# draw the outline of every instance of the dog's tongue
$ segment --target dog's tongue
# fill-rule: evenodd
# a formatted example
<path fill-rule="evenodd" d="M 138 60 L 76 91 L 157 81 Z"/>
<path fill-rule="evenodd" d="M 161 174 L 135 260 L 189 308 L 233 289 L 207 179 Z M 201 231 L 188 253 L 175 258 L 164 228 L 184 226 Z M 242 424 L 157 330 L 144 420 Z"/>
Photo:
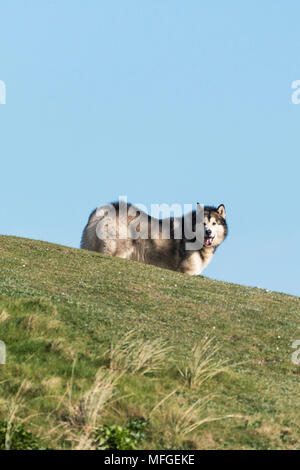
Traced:
<path fill-rule="evenodd" d="M 212 238 L 209 238 L 205 239 L 205 245 L 208 246 L 212 245 Z"/>

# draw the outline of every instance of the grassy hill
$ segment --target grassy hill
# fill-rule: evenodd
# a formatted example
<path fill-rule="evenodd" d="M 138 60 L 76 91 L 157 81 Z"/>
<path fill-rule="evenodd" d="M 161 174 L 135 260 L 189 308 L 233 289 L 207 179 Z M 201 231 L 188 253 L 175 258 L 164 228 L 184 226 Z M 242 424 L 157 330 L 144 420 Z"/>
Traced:
<path fill-rule="evenodd" d="M 213 449 L 295 449 L 300 447 L 300 397 L 299 388 L 300 368 L 291 361 L 293 341 L 300 339 L 300 298 L 211 280 L 201 276 L 194 277 L 88 252 L 42 242 L 3 236 L 0 240 L 1 273 L 0 288 L 0 340 L 5 341 L 7 349 L 7 365 L 0 365 L 0 447 L 78 448 Z"/>

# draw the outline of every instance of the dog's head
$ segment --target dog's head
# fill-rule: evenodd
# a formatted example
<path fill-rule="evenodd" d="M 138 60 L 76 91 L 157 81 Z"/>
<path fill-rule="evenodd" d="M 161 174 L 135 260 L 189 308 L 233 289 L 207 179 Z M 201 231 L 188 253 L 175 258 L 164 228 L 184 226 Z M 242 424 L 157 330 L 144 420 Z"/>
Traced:
<path fill-rule="evenodd" d="M 224 240 L 227 235 L 228 229 L 226 221 L 226 217 L 225 206 L 222 204 L 217 207 L 210 206 L 204 206 L 204 247 L 216 247 L 220 245 Z"/>

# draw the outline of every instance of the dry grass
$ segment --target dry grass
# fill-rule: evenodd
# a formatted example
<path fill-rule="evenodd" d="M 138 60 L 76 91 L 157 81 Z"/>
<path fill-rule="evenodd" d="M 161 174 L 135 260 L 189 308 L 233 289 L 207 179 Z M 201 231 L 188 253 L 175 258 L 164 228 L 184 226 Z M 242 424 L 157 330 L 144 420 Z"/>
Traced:
<path fill-rule="evenodd" d="M 0 323 L 6 321 L 8 319 L 9 319 L 10 316 L 4 309 L 0 315 Z"/>
<path fill-rule="evenodd" d="M 167 363 L 167 356 L 172 348 L 167 346 L 166 342 L 160 339 L 146 340 L 137 336 L 136 330 L 132 330 L 116 341 L 111 343 L 109 354 L 110 368 L 112 370 L 122 370 L 123 372 L 135 374 L 136 373 L 144 374 L 156 371 L 162 368 Z"/>
<path fill-rule="evenodd" d="M 57 390 L 61 388 L 62 386 L 62 382 L 63 382 L 61 377 L 57 377 L 53 376 L 52 377 L 45 379 L 42 382 L 42 386 L 46 389 L 53 390 Z"/>
<path fill-rule="evenodd" d="M 58 337 L 53 340 L 49 345 L 49 350 L 54 351 L 62 353 L 68 360 L 73 360 L 76 355 L 75 351 L 74 350 L 71 345 L 67 343 L 67 342 L 64 338 L 60 338 Z"/>
<path fill-rule="evenodd" d="M 169 442 L 170 446 L 178 447 L 189 437 L 202 426 L 207 423 L 232 418 L 243 418 L 243 416 L 231 414 L 219 417 L 211 416 L 207 414 L 207 407 L 209 403 L 213 398 L 213 395 L 208 395 L 197 400 L 192 404 L 188 406 L 183 396 L 176 396 L 173 391 L 154 408 L 152 414 L 156 413 L 161 407 L 159 414 L 159 422 L 162 430 L 164 428 L 165 437 Z M 171 400 L 168 399 L 172 396 Z"/>
<path fill-rule="evenodd" d="M 53 330 L 58 331 L 63 324 L 58 320 L 49 316 L 49 315 L 45 316 L 33 314 L 29 314 L 22 320 L 22 324 L 27 331 L 34 332 L 42 332 L 44 333 Z M 1 320 L 1 314 L 0 316 L 0 322 Z M 7 312 L 3 312 L 4 314 Z"/>
<path fill-rule="evenodd" d="M 228 369 L 227 361 L 217 360 L 216 355 L 220 349 L 220 347 L 214 345 L 214 340 L 206 338 L 194 346 L 191 354 L 178 369 L 181 376 L 189 388 L 199 387 L 206 381 L 211 378 Z"/>
<path fill-rule="evenodd" d="M 23 393 L 30 388 L 30 384 L 25 380 L 23 380 L 16 394 L 11 400 L 9 404 L 7 416 L 7 425 L 5 439 L 5 450 L 10 450 L 14 433 L 14 426 L 16 422 L 25 422 L 25 419 L 21 420 L 19 416 L 20 410 L 24 408 L 24 399 L 22 396 Z M 26 418 L 26 420 L 31 417 L 30 416 Z"/>
<path fill-rule="evenodd" d="M 64 403 L 66 410 L 67 422 L 64 427 L 63 434 L 64 438 L 72 442 L 73 447 L 77 450 L 83 450 L 94 449 L 93 438 L 94 431 L 98 424 L 100 419 L 103 415 L 106 407 L 115 395 L 116 391 L 116 386 L 123 374 L 102 368 L 98 370 L 93 384 L 78 400 L 74 402 L 73 397 L 73 384 L 75 363 L 74 361 L 72 376 L 66 394 L 67 398 Z"/>

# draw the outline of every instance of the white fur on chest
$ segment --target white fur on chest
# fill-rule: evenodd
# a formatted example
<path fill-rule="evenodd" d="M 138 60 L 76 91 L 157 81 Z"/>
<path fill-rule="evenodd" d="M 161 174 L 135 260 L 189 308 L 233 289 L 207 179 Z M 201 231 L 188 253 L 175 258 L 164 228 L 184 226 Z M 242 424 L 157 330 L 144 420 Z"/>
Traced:
<path fill-rule="evenodd" d="M 194 275 L 200 275 L 204 269 L 210 262 L 213 256 L 213 252 L 209 253 L 208 252 L 203 260 L 199 252 L 194 252 L 189 259 L 189 274 Z"/>
<path fill-rule="evenodd" d="M 195 252 L 190 256 L 189 261 L 189 274 L 194 275 L 200 275 L 203 269 L 204 269 L 203 262 L 203 261 L 199 253 L 200 252 Z"/>

